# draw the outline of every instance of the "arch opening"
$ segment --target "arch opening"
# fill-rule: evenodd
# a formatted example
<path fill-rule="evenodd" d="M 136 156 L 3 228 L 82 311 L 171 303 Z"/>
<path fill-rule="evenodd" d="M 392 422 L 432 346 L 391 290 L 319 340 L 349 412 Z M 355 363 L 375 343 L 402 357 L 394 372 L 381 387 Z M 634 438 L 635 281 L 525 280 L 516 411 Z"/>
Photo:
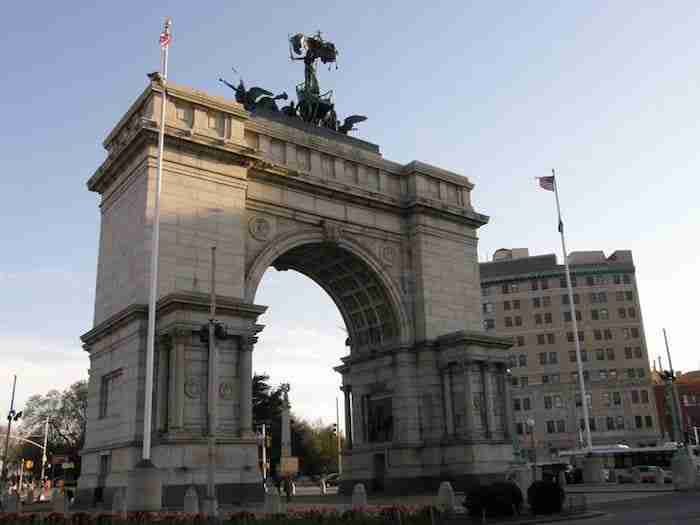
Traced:
<path fill-rule="evenodd" d="M 336 304 L 344 320 L 349 336 L 348 343 L 352 351 L 356 351 L 380 346 L 396 342 L 399 334 L 397 316 L 389 294 L 374 270 L 362 259 L 348 250 L 336 244 L 320 242 L 312 242 L 296 246 L 276 257 L 270 265 L 278 271 L 294 270 L 310 278 L 325 290 Z"/>

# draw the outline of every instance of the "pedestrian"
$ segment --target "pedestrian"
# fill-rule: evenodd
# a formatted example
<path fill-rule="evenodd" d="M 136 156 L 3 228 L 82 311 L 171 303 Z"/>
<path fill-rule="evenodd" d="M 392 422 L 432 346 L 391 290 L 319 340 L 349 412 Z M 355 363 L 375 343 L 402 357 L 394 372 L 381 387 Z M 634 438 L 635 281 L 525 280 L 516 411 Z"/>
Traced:
<path fill-rule="evenodd" d="M 291 500 L 292 494 L 292 483 L 290 478 L 285 476 L 283 484 L 287 502 L 288 504 Z"/>

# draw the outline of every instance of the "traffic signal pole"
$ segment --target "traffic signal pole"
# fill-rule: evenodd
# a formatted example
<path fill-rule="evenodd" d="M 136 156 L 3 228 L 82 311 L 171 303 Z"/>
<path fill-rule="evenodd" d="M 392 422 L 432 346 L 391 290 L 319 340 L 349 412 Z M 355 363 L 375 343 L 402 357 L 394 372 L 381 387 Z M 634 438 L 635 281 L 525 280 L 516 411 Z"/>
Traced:
<path fill-rule="evenodd" d="M 0 475 L 0 493 L 4 493 L 4 486 L 7 474 L 7 463 L 9 447 L 9 443 L 12 421 L 14 417 L 14 403 L 16 387 L 17 377 L 18 376 L 14 375 L 10 407 L 7 418 L 7 428 L 5 440 L 5 446 L 3 456 L 3 460 L 2 471 Z"/>

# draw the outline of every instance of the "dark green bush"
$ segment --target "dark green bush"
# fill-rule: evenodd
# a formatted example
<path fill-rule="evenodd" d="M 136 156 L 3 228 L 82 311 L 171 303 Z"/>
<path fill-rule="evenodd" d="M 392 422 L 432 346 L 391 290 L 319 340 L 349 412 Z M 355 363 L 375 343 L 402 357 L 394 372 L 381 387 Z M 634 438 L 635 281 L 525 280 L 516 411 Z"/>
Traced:
<path fill-rule="evenodd" d="M 471 516 L 481 516 L 485 511 L 488 516 L 510 516 L 515 513 L 519 514 L 522 506 L 523 496 L 519 487 L 514 482 L 506 481 L 476 487 L 469 492 L 466 498 L 465 504 Z"/>
<path fill-rule="evenodd" d="M 534 514 L 549 514 L 561 512 L 565 496 L 564 490 L 559 485 L 549 481 L 535 481 L 528 489 L 527 493 L 529 506 Z"/>

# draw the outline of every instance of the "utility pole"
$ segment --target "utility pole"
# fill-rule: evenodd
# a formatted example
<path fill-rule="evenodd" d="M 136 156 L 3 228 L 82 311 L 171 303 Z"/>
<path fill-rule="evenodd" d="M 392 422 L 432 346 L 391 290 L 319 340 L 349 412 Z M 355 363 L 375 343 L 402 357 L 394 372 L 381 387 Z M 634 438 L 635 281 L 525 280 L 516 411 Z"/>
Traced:
<path fill-rule="evenodd" d="M 42 459 L 41 482 L 45 481 L 44 480 L 45 474 L 45 468 L 47 460 L 47 444 L 48 438 L 49 418 L 47 417 L 45 424 L 44 440 L 43 447 Z"/>
<path fill-rule="evenodd" d="M 266 426 L 264 422 L 261 426 L 262 450 L 262 474 L 263 482 L 266 483 L 267 472 L 266 468 L 267 458 L 266 449 L 267 445 L 266 440 Z"/>
<path fill-rule="evenodd" d="M 16 419 L 14 408 L 14 403 L 17 378 L 14 374 L 11 398 L 10 409 L 7 418 L 7 428 L 5 440 L 5 446 L 3 454 L 3 460 L 2 471 L 0 477 L 0 494 L 5 492 L 3 491 L 4 486 L 7 475 L 7 464 L 9 448 L 9 441 L 12 421 Z"/>
<path fill-rule="evenodd" d="M 206 511 L 209 516 L 214 516 L 218 515 L 216 496 L 215 475 L 216 438 L 217 420 L 216 363 L 216 337 L 215 333 L 216 323 L 216 302 L 215 283 L 216 261 L 216 247 L 211 247 L 211 282 L 210 291 L 211 295 L 210 306 L 210 316 L 208 328 L 208 346 L 209 350 L 208 373 L 208 463 L 207 490 L 207 498 L 208 507 Z"/>
<path fill-rule="evenodd" d="M 683 418 L 677 389 L 675 383 L 675 374 L 672 363 L 666 330 L 664 327 L 663 332 L 669 366 L 670 378 L 668 382 L 671 394 L 672 416 L 675 437 L 674 441 L 679 442 L 684 441 L 684 435 L 682 427 L 682 420 Z"/>
<path fill-rule="evenodd" d="M 336 396 L 336 430 L 337 428 L 336 434 L 337 442 L 338 464 L 338 473 L 342 475 L 342 458 L 341 443 L 341 439 L 339 421 L 339 400 Z"/>

